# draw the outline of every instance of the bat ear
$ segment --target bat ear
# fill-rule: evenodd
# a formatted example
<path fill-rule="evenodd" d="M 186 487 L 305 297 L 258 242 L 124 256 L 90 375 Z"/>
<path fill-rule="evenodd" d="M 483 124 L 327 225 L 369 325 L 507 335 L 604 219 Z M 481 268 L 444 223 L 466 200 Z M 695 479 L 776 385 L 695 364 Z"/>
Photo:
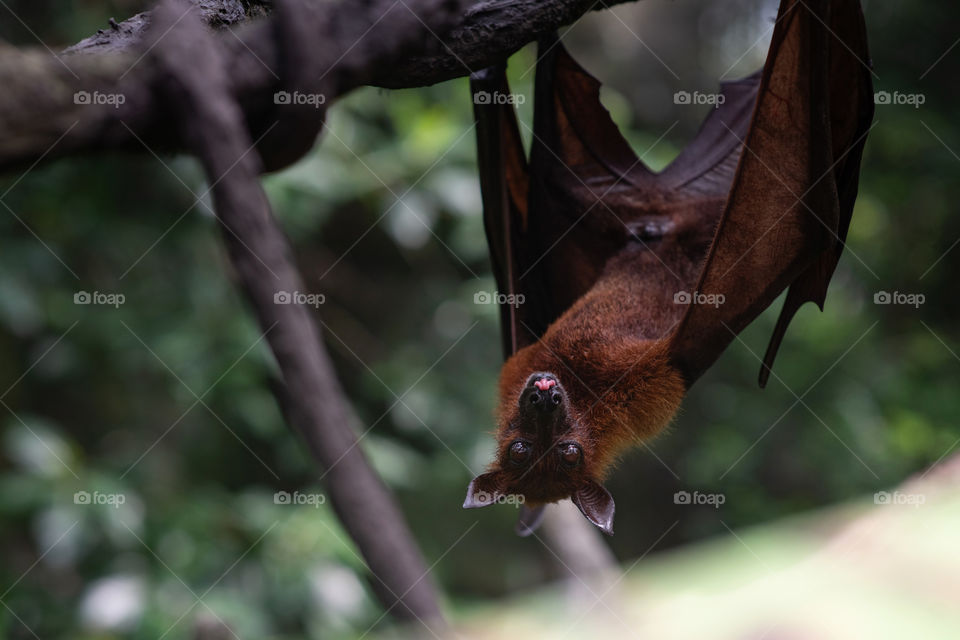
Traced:
<path fill-rule="evenodd" d="M 518 521 L 515 527 L 516 534 L 521 537 L 526 537 L 532 534 L 539 526 L 542 522 L 545 510 L 545 504 L 530 508 L 523 504 L 520 508 L 520 513 Z"/>
<path fill-rule="evenodd" d="M 507 478 L 500 470 L 479 475 L 470 482 L 463 505 L 464 509 L 485 507 L 495 503 L 498 497 L 506 493 Z"/>
<path fill-rule="evenodd" d="M 577 491 L 572 494 L 571 499 L 576 506 L 580 509 L 584 516 L 608 535 L 613 535 L 613 523 L 615 508 L 614 500 L 608 491 L 600 484 L 592 480 L 586 480 Z"/>

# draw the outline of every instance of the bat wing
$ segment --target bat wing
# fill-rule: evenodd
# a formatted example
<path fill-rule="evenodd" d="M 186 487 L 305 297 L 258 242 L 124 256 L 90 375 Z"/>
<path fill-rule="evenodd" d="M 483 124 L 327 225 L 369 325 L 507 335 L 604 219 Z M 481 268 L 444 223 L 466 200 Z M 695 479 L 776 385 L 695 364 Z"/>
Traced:
<path fill-rule="evenodd" d="M 600 83 L 574 61 L 552 37 L 541 42 L 535 89 L 535 111 L 529 164 L 525 159 L 517 118 L 509 100 L 477 100 L 479 94 L 510 96 L 502 66 L 472 77 L 478 127 L 478 144 L 485 224 L 499 291 L 521 296 L 524 303 L 501 306 L 505 357 L 533 342 L 610 268 L 628 268 L 650 310 L 641 337 L 669 340 L 670 357 L 690 386 L 718 357 L 735 336 L 789 287 L 789 291 L 761 370 L 762 386 L 791 317 L 805 301 L 822 302 L 843 247 L 856 193 L 860 159 L 874 109 L 864 23 L 858 2 L 818 0 L 804 3 L 782 2 L 764 70 L 744 79 L 722 84 L 723 101 L 709 115 L 694 139 L 662 173 L 652 172 L 635 154 L 599 100 Z M 674 294 L 683 291 L 723 303 L 676 305 Z M 646 250 L 639 256 L 631 245 L 638 241 Z"/>
<path fill-rule="evenodd" d="M 748 133 L 762 75 L 759 71 L 745 78 L 721 83 L 721 103 L 709 113 L 695 138 L 658 176 L 658 188 L 681 194 L 687 198 L 726 196 L 735 175 L 742 148 L 742 143 Z"/>
<path fill-rule="evenodd" d="M 873 114 L 873 98 L 863 17 L 858 2 L 821 1 L 781 4 L 768 58 L 761 76 L 757 102 L 722 216 L 695 290 L 708 304 L 691 304 L 670 339 L 671 359 L 690 385 L 717 359 L 725 347 L 788 286 L 789 291 L 761 370 L 760 383 L 765 384 L 777 349 L 791 318 L 802 303 L 813 300 L 822 308 L 827 287 L 842 251 L 857 190 L 860 159 Z"/>
<path fill-rule="evenodd" d="M 523 328 L 530 341 L 538 337 L 598 280 L 611 257 L 621 251 L 628 236 L 627 221 L 635 220 L 639 211 L 637 195 L 651 192 L 656 176 L 635 154 L 600 101 L 600 82 L 574 61 L 553 35 L 540 40 L 534 95 L 534 117 L 530 157 L 529 219 L 523 245 L 521 286 L 528 292 L 526 318 Z"/>
<path fill-rule="evenodd" d="M 470 79 L 477 125 L 478 162 L 484 217 L 484 223 L 495 279 L 500 293 L 512 296 L 523 295 L 518 280 L 521 270 L 518 251 L 522 246 L 527 224 L 527 199 L 529 180 L 527 164 L 513 103 L 501 101 L 500 96 L 510 96 L 504 66 L 489 68 L 471 75 Z M 518 342 L 522 333 L 517 329 L 525 323 L 517 304 L 501 304 L 500 309 L 504 358 L 507 358 L 524 345 Z"/>
<path fill-rule="evenodd" d="M 539 42 L 544 55 L 538 61 L 534 94 L 535 111 L 529 164 L 525 159 L 519 125 L 512 105 L 496 97 L 510 95 L 503 67 L 493 67 L 471 76 L 477 125 L 478 157 L 485 226 L 499 292 L 519 295 L 523 303 L 501 307 L 505 357 L 542 337 L 548 326 L 594 285 L 608 259 L 622 247 L 626 231 L 621 218 L 632 215 L 633 205 L 630 198 L 640 185 L 650 188 L 655 175 L 640 162 L 599 100 L 600 83 L 580 67 L 551 36 Z"/>

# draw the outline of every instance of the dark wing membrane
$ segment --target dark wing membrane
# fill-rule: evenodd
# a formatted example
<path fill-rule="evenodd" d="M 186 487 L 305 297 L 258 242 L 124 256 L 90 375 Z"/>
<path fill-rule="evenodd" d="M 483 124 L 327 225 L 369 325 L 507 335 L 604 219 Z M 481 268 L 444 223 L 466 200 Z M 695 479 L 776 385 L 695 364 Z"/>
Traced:
<path fill-rule="evenodd" d="M 720 213 L 720 206 L 664 207 L 664 200 L 724 198 L 729 188 L 756 97 L 760 74 L 722 85 L 723 104 L 711 111 L 696 138 L 661 175 L 653 173 L 637 157 L 600 101 L 600 82 L 576 63 L 553 36 L 541 41 L 535 91 L 536 108 L 530 165 L 525 162 L 517 119 L 513 107 L 494 98 L 509 92 L 503 66 L 490 68 L 471 77 L 478 131 L 478 150 L 485 225 L 499 291 L 524 296 L 524 305 L 501 307 L 503 349 L 506 357 L 540 337 L 552 323 L 592 286 L 611 257 L 624 249 L 628 224 L 634 228 L 673 229 L 678 235 L 672 241 L 685 243 L 684 252 L 663 250 L 653 265 L 681 278 L 670 289 L 691 289 Z M 659 304 L 664 274 L 654 277 L 642 270 L 636 274 L 651 291 L 650 304 Z M 678 220 L 679 210 L 694 211 L 692 219 Z"/>
<path fill-rule="evenodd" d="M 617 263 L 632 270 L 643 298 L 661 309 L 648 317 L 647 336 L 661 336 L 679 322 L 683 310 L 672 305 L 674 292 L 694 287 L 735 173 L 743 138 L 747 135 L 760 83 L 760 74 L 722 85 L 723 102 L 710 112 L 695 138 L 662 173 L 654 173 L 638 158 L 602 104 L 599 81 L 576 63 L 560 43 L 551 38 L 539 42 L 542 55 L 537 67 L 534 133 L 530 159 L 529 227 L 521 247 L 521 283 L 532 303 L 525 330 L 537 337 L 595 283 L 612 258 L 635 254 L 637 243 L 631 236 L 637 230 L 654 237 L 639 242 L 648 254 Z"/>
<path fill-rule="evenodd" d="M 530 162 L 529 226 L 522 246 L 520 282 L 527 296 L 528 320 L 524 327 L 527 342 L 535 339 L 595 283 L 609 259 L 623 248 L 626 222 L 637 213 L 636 196 L 639 190 L 652 187 L 653 175 L 638 159 L 600 102 L 600 83 L 575 62 L 553 36 L 540 41 L 535 87 L 535 110 Z"/>
<path fill-rule="evenodd" d="M 767 370 L 790 317 L 801 302 L 812 300 L 821 303 L 842 248 L 854 201 L 862 145 L 872 117 L 872 93 L 862 15 L 857 2 L 830 2 L 823 0 L 789 3 L 785 0 L 781 5 L 761 83 L 754 115 L 727 202 L 696 290 L 701 295 L 723 296 L 721 305 L 691 304 L 670 340 L 671 358 L 690 385 L 713 363 L 728 344 L 788 286 L 792 287 L 765 364 Z"/>
<path fill-rule="evenodd" d="M 631 214 L 631 206 L 622 206 L 616 215 L 609 204 L 599 201 L 636 193 L 638 184 L 651 187 L 652 173 L 639 161 L 599 100 L 600 83 L 579 66 L 552 36 L 538 43 L 543 54 L 537 65 L 533 138 L 529 168 L 525 162 L 516 115 L 511 105 L 476 100 L 477 96 L 507 95 L 509 91 L 503 67 L 488 69 L 471 77 L 478 128 L 478 151 L 485 226 L 498 285 L 501 292 L 523 295 L 523 305 L 503 307 L 501 312 L 505 356 L 537 340 L 564 311 L 593 285 L 607 260 L 623 246 L 624 218 Z"/>
<path fill-rule="evenodd" d="M 519 275 L 515 240 L 522 236 L 526 226 L 528 180 L 526 160 L 513 106 L 497 97 L 510 95 L 503 65 L 473 74 L 470 78 L 477 128 L 478 159 L 485 228 L 495 277 L 499 292 L 514 296 L 520 292 L 516 279 Z M 518 328 L 521 324 L 517 305 L 503 304 L 500 309 L 504 358 L 508 357 L 522 346 L 518 344 Z"/>
<path fill-rule="evenodd" d="M 538 41 L 538 53 L 542 52 L 537 67 L 535 98 L 534 145 L 531 152 L 531 163 L 541 161 L 543 171 L 552 170 L 575 182 L 586 181 L 595 176 L 639 182 L 639 187 L 654 174 L 639 160 L 600 100 L 601 83 L 574 60 L 553 34 Z M 538 153 L 542 153 L 544 157 L 537 159 Z"/>
<path fill-rule="evenodd" d="M 658 183 L 662 188 L 692 196 L 726 195 L 734 178 L 744 140 L 747 136 L 762 74 L 758 72 L 739 80 L 721 83 L 722 102 L 708 114 L 695 138 L 658 176 Z"/>
<path fill-rule="evenodd" d="M 790 287 L 786 299 L 764 358 L 759 377 L 760 387 L 765 386 L 775 357 L 785 332 L 796 311 L 806 302 L 815 302 L 822 311 L 829 283 L 843 250 L 858 189 L 860 165 L 864 144 L 873 119 L 874 101 L 870 69 L 866 66 L 869 60 L 866 32 L 862 11 L 858 2 L 831 2 L 829 23 L 835 37 L 831 39 L 829 76 L 833 81 L 830 86 L 831 132 L 835 158 L 832 170 L 836 185 L 840 216 L 838 223 L 836 242 L 833 247 L 823 252 Z M 854 79 L 851 83 L 843 79 Z"/>

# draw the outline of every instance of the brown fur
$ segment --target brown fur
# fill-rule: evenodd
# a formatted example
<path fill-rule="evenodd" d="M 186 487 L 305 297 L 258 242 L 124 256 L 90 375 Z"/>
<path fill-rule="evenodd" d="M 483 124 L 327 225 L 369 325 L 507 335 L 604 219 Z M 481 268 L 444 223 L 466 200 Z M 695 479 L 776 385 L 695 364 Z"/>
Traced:
<path fill-rule="evenodd" d="M 516 418 L 518 397 L 528 376 L 537 370 L 553 373 L 568 391 L 571 408 L 571 421 L 575 426 L 576 440 L 590 444 L 585 449 L 585 457 L 594 478 L 603 479 L 619 453 L 639 440 L 655 435 L 671 420 L 681 401 L 685 390 L 681 375 L 668 364 L 663 342 L 613 335 L 604 328 L 599 317 L 594 316 L 590 333 L 570 331 L 570 325 L 576 325 L 565 316 L 552 325 L 542 340 L 523 349 L 509 359 L 502 369 L 499 386 L 500 400 L 498 439 L 504 445 L 510 436 L 510 422 Z"/>
<path fill-rule="evenodd" d="M 513 473 L 510 491 L 524 494 L 528 501 L 551 501 L 568 497 L 581 478 L 603 481 L 619 454 L 640 440 L 654 436 L 668 424 L 679 406 L 685 391 L 683 378 L 668 362 L 665 340 L 639 338 L 638 324 L 649 321 L 643 311 L 650 303 L 639 298 L 642 292 L 633 278 L 623 278 L 615 271 L 605 274 L 590 291 L 549 328 L 543 338 L 519 351 L 505 363 L 500 376 L 498 423 L 498 457 L 491 470 L 511 473 L 510 465 L 506 462 L 507 450 L 518 434 L 518 399 L 530 375 L 535 372 L 549 372 L 557 378 L 567 395 L 569 431 L 557 440 L 577 442 L 583 450 L 583 462 L 575 472 L 555 473 L 551 466 Z M 536 456 L 544 456 L 545 451 L 537 451 Z"/>
<path fill-rule="evenodd" d="M 659 202 L 631 212 L 620 232 L 620 249 L 609 258 L 586 292 L 546 329 L 542 337 L 516 352 L 502 367 L 499 386 L 497 457 L 484 481 L 489 483 L 489 492 L 524 494 L 528 503 L 550 502 L 569 497 L 587 481 L 602 483 L 621 453 L 660 432 L 672 420 L 688 387 L 682 375 L 669 361 L 670 337 L 688 307 L 674 302 L 675 292 L 693 289 L 712 237 L 712 220 L 718 220 L 724 201 L 710 196 L 677 202 Z M 543 434 L 520 418 L 519 399 L 531 375 L 536 372 L 552 373 L 566 394 L 566 430 L 535 448 L 536 464 L 519 468 L 508 460 L 509 446 L 519 439 L 533 441 Z M 670 212 L 671 227 L 662 237 L 639 243 L 630 230 L 653 219 L 652 213 Z M 556 464 L 547 447 L 570 441 L 577 443 L 583 451 L 582 463 L 574 470 Z M 539 293 L 565 291 L 564 282 L 555 277 L 559 269 L 541 272 L 548 285 Z M 605 223 L 612 216 L 603 209 L 589 224 Z M 530 335 L 532 329 L 522 320 L 520 330 Z M 562 256 L 560 242 L 554 256 Z"/>

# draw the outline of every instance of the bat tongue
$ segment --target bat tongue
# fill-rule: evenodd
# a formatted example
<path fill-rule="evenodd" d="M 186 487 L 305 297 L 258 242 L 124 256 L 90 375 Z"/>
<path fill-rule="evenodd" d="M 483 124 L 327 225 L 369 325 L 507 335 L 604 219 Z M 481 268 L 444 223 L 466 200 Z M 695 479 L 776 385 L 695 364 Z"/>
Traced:
<path fill-rule="evenodd" d="M 542 379 L 534 382 L 535 387 L 541 391 L 545 391 L 556 385 L 556 381 L 551 379 Z"/>

